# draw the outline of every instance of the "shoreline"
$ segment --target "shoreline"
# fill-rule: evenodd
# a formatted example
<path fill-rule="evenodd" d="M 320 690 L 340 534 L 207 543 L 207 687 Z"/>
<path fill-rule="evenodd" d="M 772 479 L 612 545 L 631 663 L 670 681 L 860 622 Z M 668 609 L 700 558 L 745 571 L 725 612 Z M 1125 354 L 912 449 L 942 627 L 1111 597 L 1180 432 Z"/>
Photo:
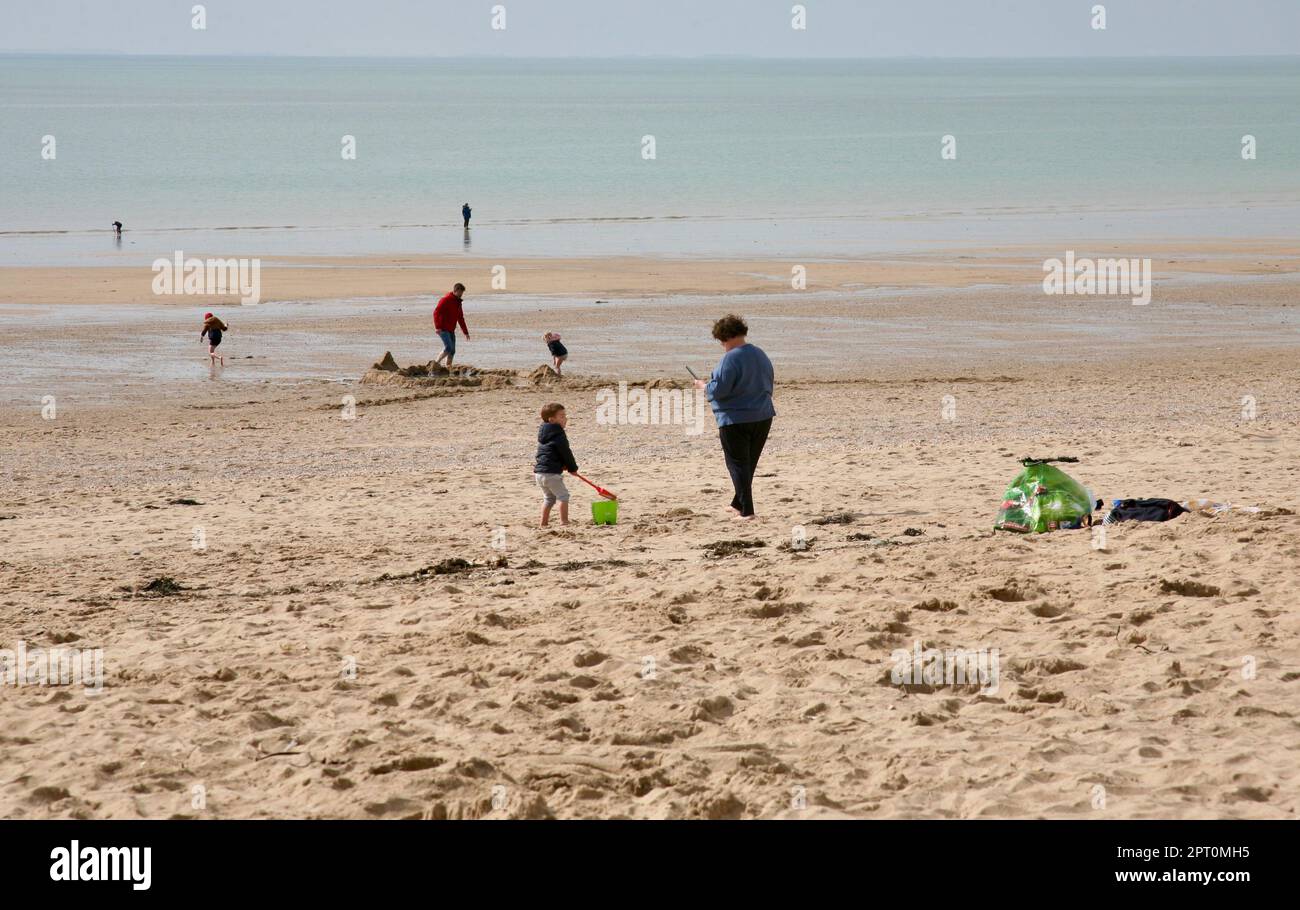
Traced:
<path fill-rule="evenodd" d="M 352 384 L 388 350 L 404 365 L 428 362 L 441 350 L 429 323 L 433 304 L 455 280 L 468 284 L 466 311 L 474 340 L 460 344 L 459 362 L 490 369 L 530 370 L 545 360 L 539 338 L 544 331 L 560 331 L 574 351 L 568 369 L 576 376 L 628 379 L 676 377 L 688 362 L 700 369 L 714 353 L 707 325 L 728 309 L 745 314 L 784 378 L 885 379 L 923 375 L 1032 376 L 1047 369 L 1061 375 L 1140 362 L 1294 356 L 1300 318 L 1300 241 L 1201 242 L 1191 245 L 1167 241 L 1148 245 L 1154 291 L 1150 304 L 1135 307 L 1128 296 L 1048 295 L 1043 291 L 1043 259 L 1062 252 L 1040 244 L 864 260 L 676 259 L 645 257 L 487 259 L 438 256 L 268 258 L 261 270 L 262 304 L 243 306 L 230 297 L 152 294 L 153 269 L 89 266 L 67 269 L 0 267 L 0 317 L 8 333 L 0 357 L 0 408 L 17 407 L 50 393 L 95 408 L 160 395 L 209 395 L 212 387 L 238 389 L 324 380 Z M 214 376 L 198 353 L 196 315 L 213 309 L 233 326 L 223 347 L 229 368 Z M 1078 245 L 1079 256 L 1120 257 L 1129 251 L 1123 244 Z M 790 287 L 794 266 L 806 268 L 806 289 Z M 506 289 L 490 290 L 503 266 Z"/>

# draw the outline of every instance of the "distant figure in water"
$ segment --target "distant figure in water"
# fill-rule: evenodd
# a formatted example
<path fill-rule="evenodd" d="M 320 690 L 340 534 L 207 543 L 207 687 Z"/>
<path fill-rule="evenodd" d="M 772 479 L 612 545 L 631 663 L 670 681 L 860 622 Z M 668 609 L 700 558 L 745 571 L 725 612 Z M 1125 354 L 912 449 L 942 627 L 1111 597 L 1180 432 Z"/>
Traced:
<path fill-rule="evenodd" d="M 209 347 L 209 354 L 211 361 L 214 365 L 219 361 L 224 367 L 224 356 L 218 354 L 217 349 L 221 343 L 223 332 L 228 330 L 228 326 L 213 314 L 205 312 L 202 332 L 200 337 L 202 341 L 206 336 Z"/>
<path fill-rule="evenodd" d="M 471 214 L 472 210 L 467 202 L 462 205 L 462 215 L 464 223 L 464 227 L 468 229 L 470 225 Z"/>
<path fill-rule="evenodd" d="M 112 223 L 115 230 L 115 234 L 117 238 L 121 239 L 123 224 L 119 221 L 115 221 Z"/>

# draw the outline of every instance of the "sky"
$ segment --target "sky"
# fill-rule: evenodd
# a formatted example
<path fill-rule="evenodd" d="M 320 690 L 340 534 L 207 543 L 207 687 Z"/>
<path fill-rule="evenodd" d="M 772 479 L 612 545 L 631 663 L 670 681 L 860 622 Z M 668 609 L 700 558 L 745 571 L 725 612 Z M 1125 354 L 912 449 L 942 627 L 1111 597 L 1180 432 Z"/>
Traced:
<path fill-rule="evenodd" d="M 0 48 L 2 52 L 437 57 L 488 56 L 522 57 L 729 56 L 804 58 L 920 57 L 1232 56 L 1300 54 L 1300 0 L 839 0 L 805 0 L 806 29 L 791 28 L 791 0 L 206 0 L 206 29 L 193 29 L 191 0 L 0 0 Z M 1106 29 L 1093 29 L 1094 5 L 1105 6 Z M 505 29 L 493 29 L 494 6 L 505 8 Z"/>

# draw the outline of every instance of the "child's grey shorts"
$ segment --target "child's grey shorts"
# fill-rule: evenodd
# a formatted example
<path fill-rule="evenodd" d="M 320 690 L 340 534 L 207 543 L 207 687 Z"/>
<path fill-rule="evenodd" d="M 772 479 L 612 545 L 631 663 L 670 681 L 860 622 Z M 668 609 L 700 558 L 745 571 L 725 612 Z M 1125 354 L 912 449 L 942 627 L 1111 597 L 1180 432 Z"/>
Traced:
<path fill-rule="evenodd" d="M 570 501 L 570 494 L 564 484 L 562 474 L 535 474 L 535 480 L 538 486 L 542 489 L 546 506 L 554 505 L 557 500 L 566 503 Z"/>

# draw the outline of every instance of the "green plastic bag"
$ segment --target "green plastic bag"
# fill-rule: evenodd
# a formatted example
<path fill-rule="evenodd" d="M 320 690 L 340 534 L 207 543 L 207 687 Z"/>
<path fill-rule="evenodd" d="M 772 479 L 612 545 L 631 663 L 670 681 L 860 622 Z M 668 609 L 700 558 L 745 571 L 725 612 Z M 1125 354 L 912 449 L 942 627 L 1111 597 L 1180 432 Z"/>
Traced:
<path fill-rule="evenodd" d="M 1028 533 L 1041 533 L 1054 530 L 1079 528 L 1089 524 L 1094 502 L 1090 491 L 1063 471 L 1044 462 L 1027 459 L 1021 463 L 1025 466 L 1008 487 L 995 523 L 994 529 Z"/>

